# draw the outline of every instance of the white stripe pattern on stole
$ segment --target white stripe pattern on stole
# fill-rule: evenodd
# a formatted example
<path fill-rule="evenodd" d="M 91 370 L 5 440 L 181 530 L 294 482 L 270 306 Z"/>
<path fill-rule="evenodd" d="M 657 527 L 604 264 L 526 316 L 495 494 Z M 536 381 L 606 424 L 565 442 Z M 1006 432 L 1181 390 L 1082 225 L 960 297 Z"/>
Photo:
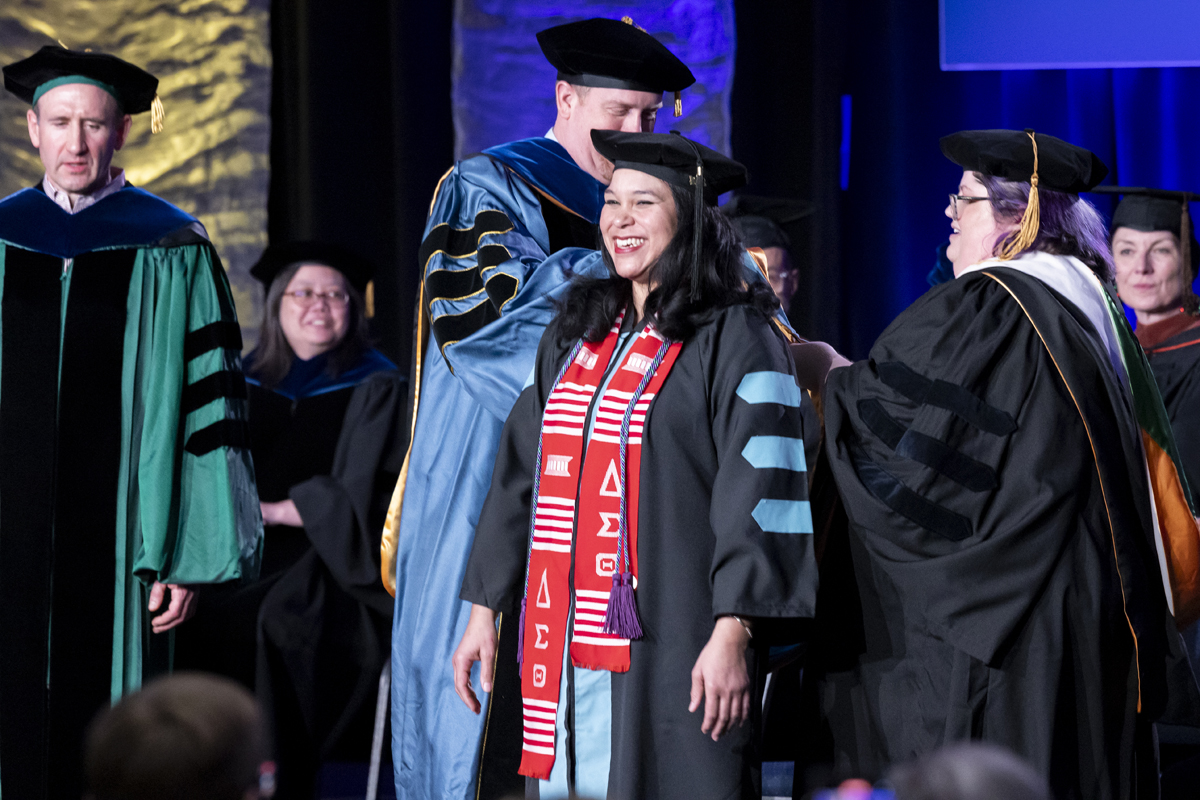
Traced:
<path fill-rule="evenodd" d="M 579 384 L 571 382 L 565 382 L 554 388 L 547 401 L 543 416 L 543 433 L 561 434 L 581 437 L 585 425 L 588 406 L 596 389 L 596 385 Z"/>
<path fill-rule="evenodd" d="M 571 552 L 571 547 L 574 513 L 574 499 L 539 495 L 535 518 L 531 549 L 556 552 Z"/>
<path fill-rule="evenodd" d="M 573 642 L 598 646 L 607 646 L 622 647 L 629 644 L 631 640 L 618 638 L 602 638 L 585 635 L 576 635 L 571 638 Z"/>
<path fill-rule="evenodd" d="M 557 703 L 522 697 L 523 711 L 523 739 L 522 750 L 545 755 L 554 755 L 555 727 Z"/>
<path fill-rule="evenodd" d="M 576 589 L 575 611 L 571 641 L 578 643 L 605 646 L 622 646 L 628 644 L 630 640 L 620 638 L 604 632 L 603 627 L 607 612 L 607 607 L 610 591 Z"/>
<path fill-rule="evenodd" d="M 626 409 L 633 393 L 609 389 L 605 392 L 597 407 L 596 418 L 592 436 L 595 440 L 610 443 L 620 443 L 620 431 Z M 640 445 L 648 408 L 655 396 L 653 393 L 645 393 L 637 402 L 630 420 L 628 445 Z"/>

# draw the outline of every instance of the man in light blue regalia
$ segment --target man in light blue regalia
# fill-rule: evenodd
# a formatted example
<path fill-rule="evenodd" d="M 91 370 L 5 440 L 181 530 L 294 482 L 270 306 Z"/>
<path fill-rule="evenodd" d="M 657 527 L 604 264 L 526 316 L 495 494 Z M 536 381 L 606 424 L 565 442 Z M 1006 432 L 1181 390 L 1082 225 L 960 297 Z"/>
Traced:
<path fill-rule="evenodd" d="M 483 714 L 472 715 L 455 695 L 450 658 L 466 626 L 470 608 L 458 595 L 480 510 L 489 486 L 502 426 L 533 368 L 536 346 L 554 311 L 553 301 L 574 271 L 604 273 L 603 262 L 594 254 L 546 260 L 566 247 L 594 248 L 604 189 L 614 167 L 592 147 L 591 130 L 652 131 L 664 91 L 675 92 L 675 115 L 680 114 L 679 91 L 694 83 L 693 73 L 660 42 L 627 20 L 593 19 L 550 28 L 538 34 L 539 45 L 559 76 L 554 88 L 558 115 L 547 135 L 500 145 L 459 163 L 444 176 L 436 191 L 419 256 L 422 265 L 411 448 L 394 495 L 383 540 L 383 579 L 396 598 L 393 632 L 393 754 L 399 799 L 490 797 L 524 789 L 517 771 L 521 741 L 516 656 L 516 620 L 501 620 L 500 660 L 512 665 L 510 691 L 503 672 Z"/>

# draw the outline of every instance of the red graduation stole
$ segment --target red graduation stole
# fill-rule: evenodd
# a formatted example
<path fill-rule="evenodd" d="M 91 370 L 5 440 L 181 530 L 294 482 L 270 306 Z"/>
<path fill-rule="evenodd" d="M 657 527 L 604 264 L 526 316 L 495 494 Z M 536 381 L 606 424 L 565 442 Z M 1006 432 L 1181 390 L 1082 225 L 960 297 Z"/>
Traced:
<path fill-rule="evenodd" d="M 574 666 L 625 673 L 630 667 L 629 641 L 642 636 L 633 599 L 637 570 L 637 518 L 641 439 L 649 407 L 676 359 L 682 344 L 665 340 L 650 322 L 636 337 L 599 401 L 594 430 L 584 458 L 584 434 L 589 408 L 617 347 L 622 314 L 599 346 L 580 341 L 570 353 L 547 400 L 543 416 L 532 502 L 530 547 L 520 629 L 522 673 L 523 749 L 519 775 L 547 780 L 555 760 L 555 725 L 570 604 L 572 550 L 574 546 L 574 616 L 570 653 Z"/>

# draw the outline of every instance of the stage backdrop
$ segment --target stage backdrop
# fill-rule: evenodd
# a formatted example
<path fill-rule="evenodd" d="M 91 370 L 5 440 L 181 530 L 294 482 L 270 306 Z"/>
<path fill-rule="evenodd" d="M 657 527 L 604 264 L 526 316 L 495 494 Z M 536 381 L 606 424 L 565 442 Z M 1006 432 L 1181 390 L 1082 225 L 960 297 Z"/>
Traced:
<path fill-rule="evenodd" d="M 71 48 L 109 52 L 147 69 L 159 78 L 159 93 L 166 110 L 165 131 L 150 135 L 150 113 L 136 115 L 128 143 L 113 161 L 126 169 L 126 179 L 197 216 L 206 227 L 228 271 L 248 347 L 256 337 L 261 291 L 247 272 L 266 244 L 271 56 L 269 44 L 269 0 L 184 0 L 175 4 L 147 0 L 105 0 L 101 3 L 65 3 L 52 0 L 24 0 L 0 3 L 0 62 L 6 64 L 26 57 L 44 45 L 63 44 Z M 6 91 L 0 96 L 0 197 L 40 181 L 44 171 L 28 137 L 25 116 L 28 107 Z"/>
<path fill-rule="evenodd" d="M 593 17 L 632 18 L 633 22 L 658 38 L 691 69 L 698 81 L 683 93 L 683 117 L 672 117 L 673 95 L 667 93 L 656 123 L 657 133 L 674 129 L 727 154 L 730 150 L 729 96 L 732 88 L 735 42 L 733 0 L 643 0 L 637 3 L 596 0 L 569 3 L 558 0 L 458 0 L 454 27 L 453 110 L 456 137 L 455 154 L 457 159 L 510 140 L 543 135 L 553 124 L 556 116 L 553 94 L 556 73 L 541 53 L 535 38 L 536 32 L 555 25 Z"/>
<path fill-rule="evenodd" d="M 935 265 L 935 248 L 948 239 L 947 195 L 957 187 L 962 172 L 941 155 L 937 139 L 956 130 L 979 128 L 1032 128 L 1091 149 L 1110 167 L 1105 183 L 1200 191 L 1200 68 L 1091 69 L 954 72 L 939 69 L 938 0 L 863 0 L 846 35 L 854 46 L 843 73 L 843 92 L 852 95 L 854 109 L 848 187 L 844 194 L 842 251 L 842 346 L 855 357 L 863 357 L 884 326 L 928 288 L 924 276 Z M 1109 197 L 1088 196 L 1107 218 L 1114 205 Z"/>

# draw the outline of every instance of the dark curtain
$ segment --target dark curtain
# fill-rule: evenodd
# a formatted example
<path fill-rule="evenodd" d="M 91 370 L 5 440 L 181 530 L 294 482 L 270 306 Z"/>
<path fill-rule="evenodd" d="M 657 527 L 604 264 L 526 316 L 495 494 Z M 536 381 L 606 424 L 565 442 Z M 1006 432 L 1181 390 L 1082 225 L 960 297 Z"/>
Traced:
<path fill-rule="evenodd" d="M 940 154 L 938 138 L 956 130 L 976 128 L 1032 128 L 1094 150 L 1112 170 L 1108 183 L 1200 191 L 1200 152 L 1195 135 L 1200 118 L 1200 69 L 1157 69 L 943 72 L 938 68 L 938 0 L 860 0 L 846 19 L 814 32 L 818 42 L 824 37 L 844 42 L 842 52 L 832 53 L 831 73 L 841 72 L 842 92 L 853 97 L 849 184 L 842 206 L 840 276 L 841 347 L 854 357 L 863 357 L 884 326 L 928 288 L 924 277 L 934 264 L 936 247 L 948 238 L 947 194 L 956 188 L 961 172 Z M 1095 195 L 1089 197 L 1106 217 L 1111 213 L 1111 199 Z"/>
<path fill-rule="evenodd" d="M 737 57 L 731 105 L 733 154 L 750 168 L 749 193 L 791 197 L 812 203 L 814 213 L 789 227 L 802 281 L 790 315 L 803 335 L 828 340 L 853 357 L 862 357 L 885 326 L 927 288 L 925 277 L 951 228 L 943 210 L 960 173 L 938 150 L 938 137 L 964 128 L 1029 127 L 1093 149 L 1112 169 L 1111 182 L 1200 191 L 1200 150 L 1192 145 L 1200 113 L 1200 69 L 942 72 L 938 66 L 938 0 L 798 0 L 782 3 L 736 2 Z M 452 4 L 364 0 L 349 14 L 345 3 L 328 0 L 274 0 L 272 19 L 274 73 L 270 239 L 326 237 L 353 247 L 377 262 L 375 333 L 384 351 L 408 368 L 417 273 L 414 261 L 433 188 L 453 162 L 453 128 L 450 103 Z M 851 103 L 848 148 L 843 147 L 843 95 Z M 1103 214 L 1111 213 L 1111 199 L 1092 196 Z M 842 169 L 848 158 L 848 181 L 842 189 Z"/>
<path fill-rule="evenodd" d="M 431 196 L 441 174 L 453 164 L 453 130 L 450 104 L 452 3 L 387 0 L 273 0 L 271 25 L 274 62 L 272 108 L 271 183 L 268 207 L 270 240 L 324 239 L 350 247 L 375 263 L 375 316 L 371 329 L 379 347 L 407 373 L 410 358 L 416 267 L 415 262 Z"/>

